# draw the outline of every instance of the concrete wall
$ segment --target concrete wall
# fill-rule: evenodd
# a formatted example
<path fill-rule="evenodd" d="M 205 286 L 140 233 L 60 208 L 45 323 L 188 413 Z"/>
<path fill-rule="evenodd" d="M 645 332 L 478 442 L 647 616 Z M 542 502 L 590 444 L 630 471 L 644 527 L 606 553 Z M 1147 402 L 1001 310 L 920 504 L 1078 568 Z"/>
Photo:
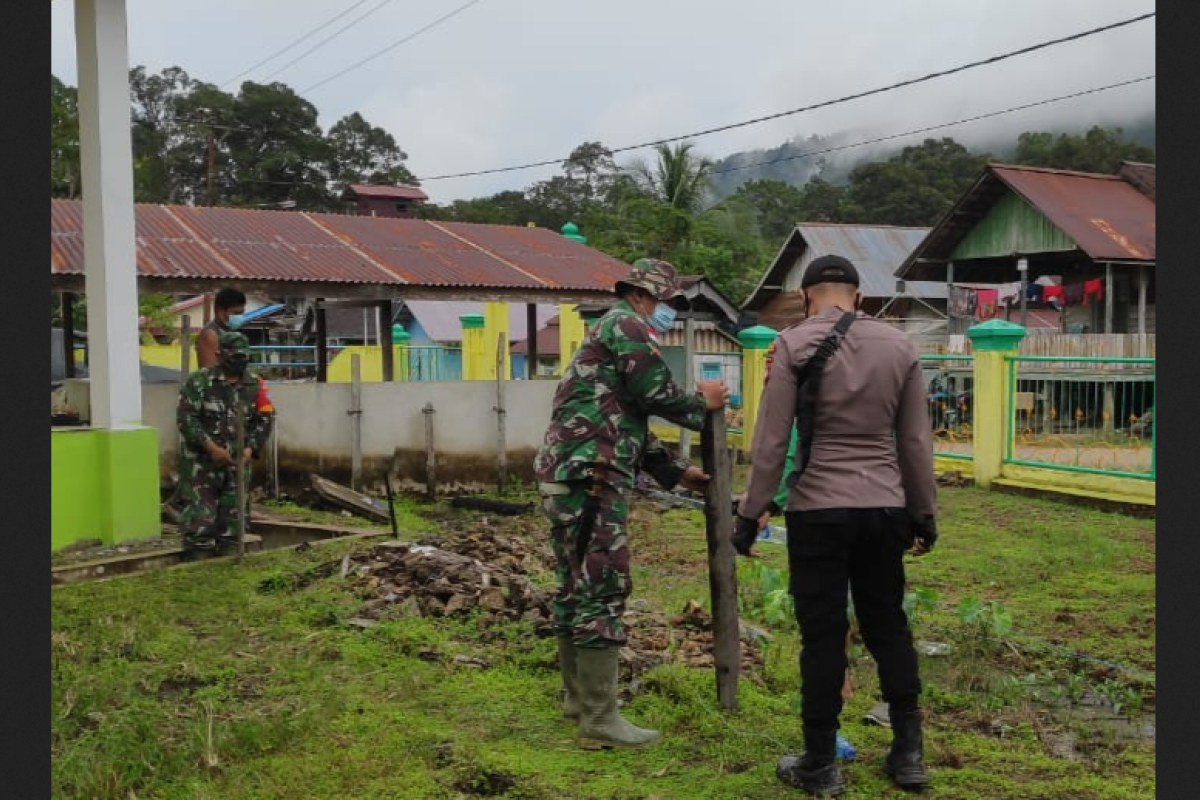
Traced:
<path fill-rule="evenodd" d="M 450 490 L 496 484 L 499 443 L 496 386 L 494 382 L 419 382 L 362 384 L 362 428 L 363 478 L 370 485 L 381 482 L 384 470 L 393 467 L 394 488 L 423 488 L 425 477 L 425 416 L 421 410 L 428 401 L 434 408 L 434 434 L 439 488 Z M 348 412 L 351 407 L 351 384 L 270 384 L 270 393 L 276 409 L 280 481 L 286 486 L 306 486 L 309 471 L 340 482 L 350 482 L 354 417 Z M 556 381 L 510 381 L 505 383 L 507 469 L 513 478 L 532 480 L 532 459 L 548 424 Z M 144 424 L 159 430 L 160 471 L 167 480 L 175 467 L 179 436 L 174 421 L 179 388 L 172 384 L 143 385 Z M 266 460 L 255 466 L 260 475 L 268 469 Z"/>

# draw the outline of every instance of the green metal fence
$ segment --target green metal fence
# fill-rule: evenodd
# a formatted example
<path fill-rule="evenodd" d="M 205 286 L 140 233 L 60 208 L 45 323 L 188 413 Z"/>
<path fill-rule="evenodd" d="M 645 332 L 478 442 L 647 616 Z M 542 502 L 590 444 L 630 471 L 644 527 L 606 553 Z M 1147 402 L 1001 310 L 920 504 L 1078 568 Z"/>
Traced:
<path fill-rule="evenodd" d="M 973 421 L 974 356 L 929 354 L 920 357 L 927 393 L 930 424 L 933 430 L 935 454 L 947 458 L 969 460 L 974 456 Z"/>
<path fill-rule="evenodd" d="M 1033 356 L 1011 356 L 1006 359 L 1008 400 L 1005 463 L 1152 480 L 1156 478 L 1156 428 L 1154 421 L 1156 358 Z"/>

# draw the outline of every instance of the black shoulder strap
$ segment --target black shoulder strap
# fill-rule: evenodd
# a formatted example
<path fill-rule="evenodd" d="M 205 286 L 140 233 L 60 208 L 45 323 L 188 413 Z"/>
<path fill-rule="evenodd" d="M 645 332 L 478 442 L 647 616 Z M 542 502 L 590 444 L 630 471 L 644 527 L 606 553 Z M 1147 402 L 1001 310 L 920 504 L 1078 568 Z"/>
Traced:
<path fill-rule="evenodd" d="M 808 465 L 814 433 L 814 423 L 817 399 L 819 395 L 823 372 L 827 362 L 839 348 L 848 330 L 857 317 L 854 311 L 844 313 L 818 347 L 813 355 L 797 373 L 797 393 L 796 422 L 798 433 L 797 459 L 799 463 L 789 477 L 789 484 L 794 488 Z"/>

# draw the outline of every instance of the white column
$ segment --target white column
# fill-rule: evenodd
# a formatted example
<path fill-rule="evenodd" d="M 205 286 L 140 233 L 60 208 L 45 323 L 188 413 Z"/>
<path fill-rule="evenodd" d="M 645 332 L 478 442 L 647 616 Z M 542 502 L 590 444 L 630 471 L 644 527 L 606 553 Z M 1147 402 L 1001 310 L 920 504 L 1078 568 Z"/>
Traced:
<path fill-rule="evenodd" d="M 128 71 L 125 0 L 75 0 L 75 31 L 77 54 L 85 268 L 89 337 L 89 364 L 92 423 L 98 428 L 122 428 L 140 425 L 142 416 L 138 337 L 138 306 Z"/>

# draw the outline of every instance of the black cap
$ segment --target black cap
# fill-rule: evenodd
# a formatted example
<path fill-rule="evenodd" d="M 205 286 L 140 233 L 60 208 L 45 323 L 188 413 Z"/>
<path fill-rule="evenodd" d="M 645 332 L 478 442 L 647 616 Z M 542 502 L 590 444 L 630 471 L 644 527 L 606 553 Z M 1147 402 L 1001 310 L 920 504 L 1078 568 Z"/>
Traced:
<path fill-rule="evenodd" d="M 816 258 L 807 268 L 802 278 L 801 285 L 802 290 L 821 283 L 843 283 L 852 285 L 856 287 L 860 285 L 859 274 L 851 262 L 842 256 L 834 255 L 827 255 Z"/>

